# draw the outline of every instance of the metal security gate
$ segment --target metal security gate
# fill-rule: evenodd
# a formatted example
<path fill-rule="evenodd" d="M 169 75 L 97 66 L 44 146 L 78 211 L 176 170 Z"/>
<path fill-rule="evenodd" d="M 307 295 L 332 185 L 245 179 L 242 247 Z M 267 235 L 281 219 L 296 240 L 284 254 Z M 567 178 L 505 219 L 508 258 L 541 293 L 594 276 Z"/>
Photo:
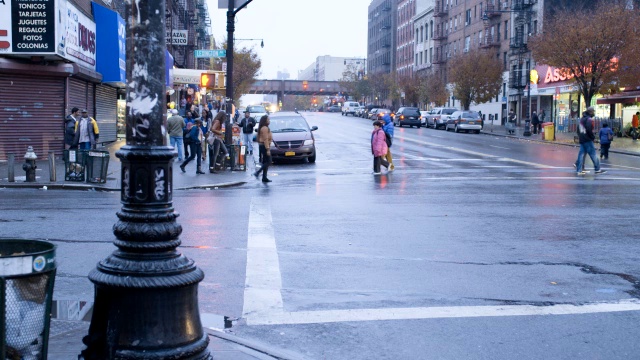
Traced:
<path fill-rule="evenodd" d="M 95 114 L 95 118 L 98 124 L 100 133 L 99 142 L 102 143 L 111 142 L 116 140 L 117 120 L 117 89 L 106 85 L 98 84 L 95 89 L 95 105 L 96 109 Z"/>
<path fill-rule="evenodd" d="M 89 108 L 88 104 L 93 102 L 93 99 L 89 100 L 88 95 L 88 85 L 86 81 L 76 78 L 68 78 L 68 106 L 67 113 L 70 113 L 70 111 L 74 106 L 81 110 L 86 108 L 89 112 L 90 116 L 93 116 Z"/>
<path fill-rule="evenodd" d="M 33 146 L 35 152 L 39 158 L 46 158 L 48 151 L 55 151 L 56 155 L 61 155 L 64 148 L 64 120 L 65 78 L 61 77 L 35 76 L 34 77 L 10 74 L 0 74 L 0 160 L 6 160 L 8 152 L 16 154 L 16 159 L 21 159 L 24 155 L 28 146 Z"/>

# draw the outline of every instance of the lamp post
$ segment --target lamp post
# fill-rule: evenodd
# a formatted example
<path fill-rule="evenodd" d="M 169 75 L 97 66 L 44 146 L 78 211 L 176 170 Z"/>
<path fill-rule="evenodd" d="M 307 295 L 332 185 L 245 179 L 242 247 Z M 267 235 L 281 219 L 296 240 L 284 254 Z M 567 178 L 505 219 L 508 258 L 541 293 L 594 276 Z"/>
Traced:
<path fill-rule="evenodd" d="M 172 178 L 175 150 L 167 145 L 164 134 L 165 112 L 165 18 L 156 14 L 165 12 L 165 0 L 140 0 L 126 3 L 127 51 L 126 69 L 127 75 L 126 144 L 115 154 L 121 161 L 121 209 L 117 214 L 118 220 L 113 227 L 116 250 L 88 274 L 95 287 L 95 304 L 88 335 L 82 339 L 86 347 L 78 359 L 93 360 L 118 359 L 154 359 L 209 360 L 211 356 L 207 348 L 209 340 L 202 328 L 198 305 L 198 284 L 204 277 L 203 271 L 195 266 L 194 261 L 185 257 L 176 250 L 180 243 L 181 225 L 176 222 L 178 215 L 172 205 Z"/>
<path fill-rule="evenodd" d="M 230 124 L 232 116 L 234 86 L 233 85 L 233 69 L 234 45 L 235 17 L 237 13 L 248 5 L 248 4 L 254 0 L 245 0 L 245 2 L 236 9 L 235 6 L 235 0 L 228 0 L 227 23 L 227 59 L 227 83 L 226 87 L 227 109 L 227 121 L 226 128 L 230 129 Z M 228 135 L 232 132 L 227 131 Z"/>

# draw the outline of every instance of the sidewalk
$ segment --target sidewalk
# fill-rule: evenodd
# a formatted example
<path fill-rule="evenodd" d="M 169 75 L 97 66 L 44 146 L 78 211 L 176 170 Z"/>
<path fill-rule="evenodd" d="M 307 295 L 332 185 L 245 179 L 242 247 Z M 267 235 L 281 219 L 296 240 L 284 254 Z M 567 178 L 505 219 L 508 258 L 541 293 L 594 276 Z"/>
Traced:
<path fill-rule="evenodd" d="M 524 126 L 517 127 L 515 134 L 510 135 L 504 126 L 495 125 L 495 126 L 486 123 L 481 132 L 485 134 L 492 135 L 501 136 L 545 143 L 549 143 L 570 146 L 579 146 L 574 140 L 575 133 L 571 132 L 556 132 L 556 139 L 553 141 L 548 141 L 543 139 L 543 135 L 539 133 L 539 134 L 528 136 L 523 136 Z M 640 141 L 634 141 L 630 138 L 626 137 L 615 137 L 612 143 L 609 151 L 612 153 L 617 153 L 635 156 L 640 156 Z M 599 145 L 596 144 L 596 148 L 599 149 Z"/>
<path fill-rule="evenodd" d="M 204 330 L 209 336 L 210 341 L 208 348 L 214 360 L 305 360 L 304 356 L 284 350 L 274 348 L 259 342 L 243 339 L 229 333 L 205 328 Z M 81 339 L 88 334 L 89 322 L 85 321 L 76 321 L 52 320 L 49 340 L 48 359 L 53 360 L 71 360 L 78 359 L 78 356 L 85 347 Z"/>
<path fill-rule="evenodd" d="M 0 188 L 35 188 L 60 189 L 108 191 L 120 191 L 121 167 L 120 159 L 115 156 L 116 151 L 126 143 L 123 139 L 96 150 L 109 151 L 110 155 L 106 183 L 96 183 L 65 181 L 65 166 L 62 158 L 56 157 L 55 162 L 56 182 L 50 181 L 50 168 L 47 154 L 37 154 L 36 183 L 25 183 L 25 171 L 21 168 L 24 161 L 24 154 L 16 154 L 14 168 L 15 182 L 8 182 L 8 165 L 6 161 L 0 162 Z M 186 173 L 182 173 L 179 168 L 180 164 L 176 161 L 173 173 L 173 190 L 184 190 L 200 188 L 216 188 L 242 185 L 250 179 L 254 167 L 252 157 L 248 156 L 247 171 L 221 171 L 212 175 L 208 171 L 208 161 L 203 163 L 202 167 L 206 174 L 196 175 L 196 164 L 195 159 L 186 166 Z"/>

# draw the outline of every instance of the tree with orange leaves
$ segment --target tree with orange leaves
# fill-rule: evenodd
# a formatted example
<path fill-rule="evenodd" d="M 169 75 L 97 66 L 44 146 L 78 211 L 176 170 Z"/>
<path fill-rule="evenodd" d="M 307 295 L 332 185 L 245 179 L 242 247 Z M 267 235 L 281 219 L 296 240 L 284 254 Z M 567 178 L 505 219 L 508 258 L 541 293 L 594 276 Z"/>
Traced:
<path fill-rule="evenodd" d="M 472 103 L 484 103 L 489 101 L 499 95 L 503 81 L 502 75 L 503 69 L 502 63 L 491 53 L 481 50 L 473 50 L 468 53 L 453 58 L 451 66 L 449 69 L 449 79 L 453 86 L 453 94 L 461 103 L 464 110 L 468 110 Z"/>

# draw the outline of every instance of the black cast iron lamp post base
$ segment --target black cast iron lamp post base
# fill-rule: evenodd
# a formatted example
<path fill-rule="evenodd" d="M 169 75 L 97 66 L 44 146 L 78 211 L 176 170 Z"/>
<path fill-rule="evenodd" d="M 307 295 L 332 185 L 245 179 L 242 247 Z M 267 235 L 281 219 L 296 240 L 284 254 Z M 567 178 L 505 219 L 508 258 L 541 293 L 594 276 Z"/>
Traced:
<path fill-rule="evenodd" d="M 121 195 L 122 209 L 117 213 L 118 221 L 113 227 L 117 250 L 99 263 L 88 276 L 95 286 L 95 301 L 93 315 L 88 335 L 82 340 L 87 347 L 79 357 L 86 360 L 168 359 L 183 360 L 206 360 L 212 358 L 207 348 L 209 340 L 201 325 L 198 304 L 198 283 L 203 280 L 204 274 L 194 263 L 176 250 L 182 229 L 176 220 L 178 216 L 172 205 L 172 188 L 173 160 L 176 156 L 175 150 L 165 144 L 165 27 L 164 20 L 165 0 L 138 0 L 127 2 L 127 77 L 126 144 L 115 154 L 121 161 Z"/>

